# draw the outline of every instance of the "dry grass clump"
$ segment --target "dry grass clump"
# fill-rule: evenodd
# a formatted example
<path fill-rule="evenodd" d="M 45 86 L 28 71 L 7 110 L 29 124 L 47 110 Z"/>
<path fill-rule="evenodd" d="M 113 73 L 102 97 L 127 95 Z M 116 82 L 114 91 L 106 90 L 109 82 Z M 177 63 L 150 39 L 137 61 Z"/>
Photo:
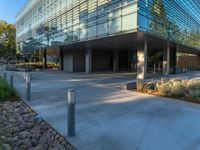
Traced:
<path fill-rule="evenodd" d="M 195 102 L 198 102 L 199 104 L 200 100 L 200 80 L 196 80 L 192 79 L 194 80 L 189 80 L 186 85 L 186 89 L 185 96 Z"/>
<path fill-rule="evenodd" d="M 19 98 L 17 91 L 6 82 L 8 81 L 6 81 L 2 78 L 0 76 L 0 102 L 3 101 L 7 101 L 7 100 L 11 101 L 16 100 Z"/>
<path fill-rule="evenodd" d="M 143 80 L 138 80 L 136 84 L 137 90 L 143 92 L 152 93 L 156 92 L 160 94 L 159 95 L 167 97 L 176 97 L 187 98 L 188 101 L 197 102 L 195 103 L 200 103 L 200 80 L 194 79 L 189 80 L 183 79 L 171 79 L 163 78 L 159 81 L 156 81 L 146 82 Z"/>

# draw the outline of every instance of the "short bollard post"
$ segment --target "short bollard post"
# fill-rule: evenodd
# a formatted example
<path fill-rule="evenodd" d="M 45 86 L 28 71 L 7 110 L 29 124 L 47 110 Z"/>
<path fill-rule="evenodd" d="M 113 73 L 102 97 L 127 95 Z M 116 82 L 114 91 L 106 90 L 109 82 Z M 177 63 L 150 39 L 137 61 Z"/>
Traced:
<path fill-rule="evenodd" d="M 13 87 L 13 72 L 11 70 L 10 75 L 10 86 Z"/>
<path fill-rule="evenodd" d="M 75 136 L 75 108 L 76 98 L 76 94 L 74 89 L 69 89 L 68 92 L 68 102 L 67 100 L 68 104 L 68 136 L 71 137 Z"/>
<path fill-rule="evenodd" d="M 30 74 L 26 74 L 26 79 L 25 77 L 26 81 L 26 100 L 29 101 L 30 101 L 31 97 L 31 79 Z"/>
<path fill-rule="evenodd" d="M 4 72 L 4 80 L 8 79 L 7 78 L 7 74 L 5 70 Z"/>

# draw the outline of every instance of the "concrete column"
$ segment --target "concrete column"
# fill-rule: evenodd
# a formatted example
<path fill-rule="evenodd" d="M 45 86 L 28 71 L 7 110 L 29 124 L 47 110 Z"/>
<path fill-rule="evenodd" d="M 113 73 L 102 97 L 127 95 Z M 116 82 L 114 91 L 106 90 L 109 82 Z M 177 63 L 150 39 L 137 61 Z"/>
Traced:
<path fill-rule="evenodd" d="M 167 46 L 164 48 L 163 57 L 163 73 L 167 75 L 170 74 L 170 44 L 171 43 L 167 42 Z"/>
<path fill-rule="evenodd" d="M 147 39 L 145 36 L 144 43 L 140 46 L 138 47 L 137 56 L 137 79 L 145 79 L 145 78 L 147 74 L 147 57 L 148 59 L 147 55 L 148 57 L 147 52 L 148 47 L 147 43 Z"/>
<path fill-rule="evenodd" d="M 89 74 L 92 72 L 92 49 L 91 48 L 87 48 L 85 52 L 86 56 L 85 54 L 86 58 L 85 59 L 85 71 L 88 75 Z"/>
<path fill-rule="evenodd" d="M 73 68 L 74 62 L 73 64 L 74 59 L 74 55 L 73 51 L 67 50 L 64 52 L 63 53 L 63 70 L 67 72 L 73 72 L 74 70 L 73 71 L 74 66 Z"/>
<path fill-rule="evenodd" d="M 158 66 L 158 71 L 160 74 L 161 70 L 161 63 L 159 61 Z"/>
<path fill-rule="evenodd" d="M 113 53 L 113 70 L 114 72 L 118 71 L 118 63 L 119 51 L 118 50 L 114 50 Z"/>
<path fill-rule="evenodd" d="M 44 49 L 43 54 L 43 69 L 46 69 L 47 67 L 47 49 Z"/>
<path fill-rule="evenodd" d="M 154 68 L 153 72 L 155 75 L 156 71 L 156 62 L 154 60 Z"/>
<path fill-rule="evenodd" d="M 59 70 L 63 71 L 63 47 L 59 47 Z"/>

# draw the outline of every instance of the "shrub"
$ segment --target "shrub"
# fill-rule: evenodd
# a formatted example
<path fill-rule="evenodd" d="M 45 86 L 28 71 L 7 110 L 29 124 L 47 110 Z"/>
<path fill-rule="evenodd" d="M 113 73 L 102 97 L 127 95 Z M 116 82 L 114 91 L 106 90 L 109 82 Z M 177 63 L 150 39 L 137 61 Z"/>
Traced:
<path fill-rule="evenodd" d="M 165 96 L 169 97 L 174 96 L 182 97 L 184 96 L 186 97 L 193 102 L 195 102 L 200 103 L 200 80 L 196 80 L 194 79 L 190 80 L 182 79 L 169 79 L 163 78 L 158 82 L 153 81 L 149 82 L 144 82 L 144 80 L 137 80 L 137 84 L 136 84 L 138 92 L 139 91 L 145 91 L 149 93 L 152 93 L 152 91 L 157 90 L 158 90 L 161 96 Z"/>
<path fill-rule="evenodd" d="M 162 96 L 172 96 L 173 94 L 171 90 L 171 86 L 169 85 L 172 83 L 168 82 L 164 83 L 158 82 L 156 85 L 156 86 L 158 90 Z"/>
<path fill-rule="evenodd" d="M 152 81 L 153 82 L 147 82 L 144 87 L 145 88 L 143 89 L 148 91 L 148 93 L 152 93 L 152 91 L 157 90 L 156 86 L 156 82 Z"/>
<path fill-rule="evenodd" d="M 184 81 L 183 83 L 182 80 L 178 79 L 172 79 L 164 82 L 163 81 L 158 83 L 156 86 L 157 86 L 157 88 L 162 96 L 184 96 L 186 86 L 186 82 Z"/>
<path fill-rule="evenodd" d="M 160 82 L 161 80 L 161 83 L 163 83 L 169 82 L 169 79 L 167 78 L 163 78 L 165 77 L 161 78 Z"/>
<path fill-rule="evenodd" d="M 193 90 L 200 89 L 200 81 L 198 80 L 192 79 L 188 81 L 186 86 L 187 90 Z"/>
<path fill-rule="evenodd" d="M 178 78 L 172 78 L 174 79 L 170 79 L 169 81 L 174 82 L 181 82 L 183 80 Z"/>
<path fill-rule="evenodd" d="M 171 91 L 174 96 L 184 96 L 185 90 L 185 86 L 186 86 L 184 82 L 181 82 L 181 80 L 175 80 L 171 81 L 170 87 Z"/>
<path fill-rule="evenodd" d="M 138 91 L 143 91 L 143 90 L 145 86 L 145 84 L 144 80 L 138 79 L 136 83 L 136 87 Z"/>
<path fill-rule="evenodd" d="M 196 80 L 192 79 L 194 80 L 189 80 L 186 86 L 187 92 L 186 90 L 185 96 L 192 100 L 196 102 L 200 102 L 200 81 L 198 80 Z"/>
<path fill-rule="evenodd" d="M 5 101 L 11 98 L 18 98 L 19 97 L 15 89 L 10 86 L 5 80 L 0 77 L 0 101 Z"/>

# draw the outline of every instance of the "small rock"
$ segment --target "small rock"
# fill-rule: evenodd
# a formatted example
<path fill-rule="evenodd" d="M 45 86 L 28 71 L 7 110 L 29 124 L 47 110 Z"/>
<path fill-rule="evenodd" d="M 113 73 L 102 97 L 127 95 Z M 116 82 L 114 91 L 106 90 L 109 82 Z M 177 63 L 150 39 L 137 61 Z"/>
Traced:
<path fill-rule="evenodd" d="M 52 133 L 54 137 L 57 133 L 55 131 L 52 132 Z"/>
<path fill-rule="evenodd" d="M 28 146 L 23 144 L 19 147 L 20 149 L 21 150 L 27 150 L 28 148 Z"/>
<path fill-rule="evenodd" d="M 27 150 L 36 150 L 34 149 L 36 148 L 32 147 Z"/>
<path fill-rule="evenodd" d="M 10 138 L 7 139 L 7 141 L 11 144 L 17 142 L 19 139 L 17 136 L 16 137 Z"/>
<path fill-rule="evenodd" d="M 0 139 L 4 141 L 6 140 L 6 137 L 5 136 L 1 136 Z"/>
<path fill-rule="evenodd" d="M 57 139 L 61 136 L 57 134 L 55 137 Z"/>
<path fill-rule="evenodd" d="M 23 144 L 27 146 L 27 148 L 33 147 L 32 146 L 32 144 L 29 139 L 25 139 L 24 141 L 23 139 Z"/>
<path fill-rule="evenodd" d="M 40 135 L 41 134 L 41 130 L 40 127 L 36 127 L 32 128 L 31 134 L 32 133 L 36 135 Z"/>
<path fill-rule="evenodd" d="M 30 133 L 26 131 L 23 131 L 19 133 L 20 137 L 23 139 L 27 138 L 30 134 Z"/>
<path fill-rule="evenodd" d="M 46 137 L 41 137 L 39 141 L 39 144 L 46 144 L 47 142 L 47 141 Z"/>
<path fill-rule="evenodd" d="M 67 145 L 67 142 L 65 140 L 60 143 L 63 145 Z"/>
<path fill-rule="evenodd" d="M 57 142 L 54 146 L 54 149 L 59 150 L 64 150 L 65 149 L 61 144 L 57 144 Z"/>
<path fill-rule="evenodd" d="M 34 121 L 37 123 L 39 123 L 43 121 L 42 117 L 39 115 L 38 115 L 34 117 Z"/>
<path fill-rule="evenodd" d="M 64 140 L 63 136 L 62 138 L 61 136 L 58 140 L 61 142 L 65 141 Z"/>
<path fill-rule="evenodd" d="M 15 127 L 11 127 L 13 128 L 10 128 L 10 132 L 13 133 L 17 133 L 15 132 L 19 131 L 19 128 Z"/>
<path fill-rule="evenodd" d="M 29 129 L 33 127 L 34 125 L 34 123 L 33 122 L 29 122 L 28 124 L 27 122 L 27 128 Z"/>
<path fill-rule="evenodd" d="M 71 145 L 68 144 L 66 147 L 67 150 L 74 150 Z"/>
<path fill-rule="evenodd" d="M 3 144 L 2 148 L 4 149 L 2 150 L 11 150 L 11 146 L 8 144 Z"/>
<path fill-rule="evenodd" d="M 13 118 L 12 118 L 8 120 L 10 121 L 9 122 L 13 124 L 17 121 Z"/>
<path fill-rule="evenodd" d="M 38 140 L 36 138 L 32 138 L 34 139 L 31 139 L 31 142 L 33 146 L 36 146 L 38 144 Z"/>
<path fill-rule="evenodd" d="M 48 149 L 48 145 L 46 144 L 40 144 L 34 148 L 36 149 L 34 150 L 47 150 Z"/>
<path fill-rule="evenodd" d="M 26 128 L 25 122 L 21 122 L 20 126 L 18 126 L 18 130 L 21 131 L 25 130 Z"/>
<path fill-rule="evenodd" d="M 22 144 L 22 141 L 20 140 L 15 143 L 13 144 L 18 147 Z"/>

